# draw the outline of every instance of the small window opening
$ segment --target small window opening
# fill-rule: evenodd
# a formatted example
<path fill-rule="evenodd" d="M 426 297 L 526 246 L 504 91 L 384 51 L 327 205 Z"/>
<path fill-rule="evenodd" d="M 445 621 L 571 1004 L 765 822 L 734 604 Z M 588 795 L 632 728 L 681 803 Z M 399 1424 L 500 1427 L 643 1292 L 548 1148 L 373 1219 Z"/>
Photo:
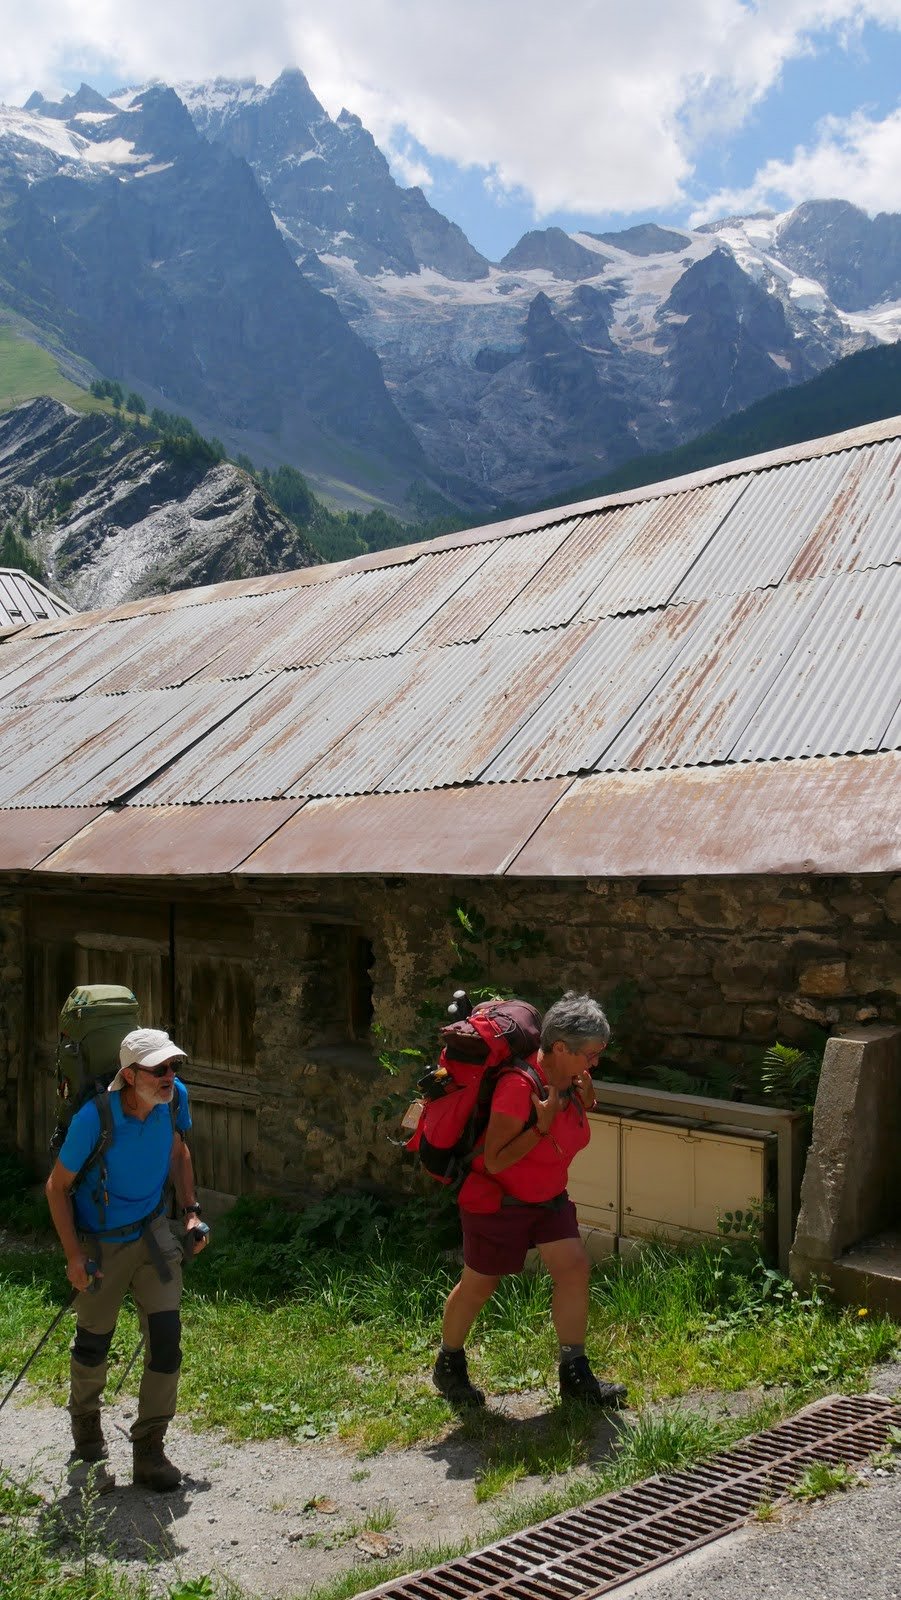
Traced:
<path fill-rule="evenodd" d="M 311 953 L 315 977 L 309 991 L 309 1020 L 315 1044 L 368 1043 L 373 1016 L 373 994 L 372 971 L 374 956 L 372 943 L 361 929 L 342 925 L 319 924 L 312 930 Z"/>

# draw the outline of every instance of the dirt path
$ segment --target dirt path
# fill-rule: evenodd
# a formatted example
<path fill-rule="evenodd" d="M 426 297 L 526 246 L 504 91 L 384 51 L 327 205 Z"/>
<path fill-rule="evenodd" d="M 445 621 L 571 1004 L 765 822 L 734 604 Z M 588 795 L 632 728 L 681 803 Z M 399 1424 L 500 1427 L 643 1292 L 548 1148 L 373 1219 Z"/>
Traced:
<path fill-rule="evenodd" d="M 164 1497 L 135 1489 L 130 1483 L 130 1446 L 124 1434 L 133 1414 L 132 1404 L 110 1407 L 104 1416 L 118 1488 L 98 1503 L 108 1553 L 133 1571 L 149 1575 L 154 1590 L 164 1594 L 174 1578 L 219 1572 L 260 1596 L 296 1596 L 361 1560 L 370 1560 L 373 1587 L 380 1581 L 379 1544 L 385 1556 L 469 1537 L 488 1537 L 493 1516 L 502 1504 L 538 1493 L 546 1484 L 539 1478 L 523 1479 L 504 1499 L 481 1506 L 475 1500 L 474 1481 L 482 1456 L 453 1424 L 440 1441 L 364 1459 L 340 1444 L 316 1441 L 301 1446 L 278 1441 L 232 1443 L 216 1432 L 195 1433 L 176 1423 L 166 1445 L 187 1476 L 181 1491 Z M 68 1420 L 63 1410 L 17 1395 L 0 1417 L 0 1462 L 18 1477 L 34 1474 L 35 1488 L 50 1499 L 59 1493 L 58 1508 L 73 1523 L 81 1518 L 80 1496 L 67 1487 Z M 540 1430 L 548 1402 L 543 1393 L 495 1402 L 517 1428 Z M 735 1413 L 758 1401 L 759 1394 L 689 1397 L 691 1406 Z M 610 1448 L 616 1424 L 602 1418 L 593 1442 L 598 1459 Z M 901 1364 L 875 1376 L 876 1387 L 901 1387 Z M 383 1526 L 375 1536 L 357 1530 L 372 1515 Z"/>

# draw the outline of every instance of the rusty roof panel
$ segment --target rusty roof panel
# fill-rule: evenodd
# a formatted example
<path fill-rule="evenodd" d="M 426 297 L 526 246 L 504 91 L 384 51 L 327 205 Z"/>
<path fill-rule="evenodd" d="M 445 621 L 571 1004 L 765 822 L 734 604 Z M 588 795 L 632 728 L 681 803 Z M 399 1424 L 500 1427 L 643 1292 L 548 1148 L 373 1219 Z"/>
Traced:
<path fill-rule="evenodd" d="M 561 632 L 507 638 L 500 636 L 405 659 L 409 675 L 397 683 L 394 699 L 382 706 L 322 761 L 303 773 L 294 791 L 313 795 L 365 793 L 378 788 L 384 790 L 422 789 L 471 781 L 540 700 L 582 640 L 574 634 Z"/>
<path fill-rule="evenodd" d="M 517 594 L 539 574 L 568 536 L 575 524 L 570 522 L 542 528 L 532 533 L 513 536 L 487 544 L 481 542 L 476 548 L 487 553 L 487 559 L 458 590 L 451 600 L 411 639 L 409 648 L 416 651 L 433 649 L 449 644 L 474 642 L 515 605 Z"/>
<path fill-rule="evenodd" d="M 503 602 L 490 630 L 507 634 L 548 628 L 569 622 L 654 511 L 654 501 L 649 503 L 585 517 L 561 526 L 555 530 L 564 536 L 542 563 L 531 571 L 519 592 L 502 596 Z M 503 560 L 503 548 L 496 552 L 492 567 L 499 573 Z"/>
<path fill-rule="evenodd" d="M 354 576 L 335 579 L 331 584 L 319 586 L 312 594 L 305 589 L 292 591 L 286 596 L 280 593 L 257 602 L 261 609 L 253 627 L 244 627 L 239 631 L 229 632 L 224 650 L 209 666 L 203 665 L 199 676 L 240 677 L 259 672 L 272 672 L 297 665 L 307 657 L 309 641 L 335 619 L 346 613 L 355 586 L 360 580 Z"/>
<path fill-rule="evenodd" d="M 734 745 L 778 677 L 806 630 L 816 623 L 818 610 L 828 595 L 830 580 L 746 593 L 710 601 L 686 648 L 669 666 L 605 754 L 601 768 L 610 771 L 627 768 L 690 765 L 728 760 Z"/>
<path fill-rule="evenodd" d="M 405 656 L 380 658 L 368 663 L 329 663 L 318 676 L 299 671 L 290 675 L 295 699 L 275 717 L 264 742 L 210 788 L 205 797 L 209 801 L 275 798 L 294 793 L 304 772 L 319 759 L 328 759 L 328 751 L 348 735 L 368 716 L 390 700 L 400 679 L 410 674 L 411 660 Z"/>
<path fill-rule="evenodd" d="M 259 802 L 253 805 L 231 806 L 127 808 L 104 814 L 42 862 L 40 871 L 65 874 L 137 877 L 207 876 L 229 873 L 298 810 L 298 802 L 288 802 Z"/>
<path fill-rule="evenodd" d="M 372 617 L 362 623 L 332 654 L 353 659 L 396 653 L 435 616 L 441 614 L 444 607 L 473 575 L 478 573 L 490 556 L 490 547 L 476 546 L 425 556 L 415 563 L 407 580 Z"/>
<path fill-rule="evenodd" d="M 592 768 L 671 662 L 685 647 L 704 610 L 695 604 L 647 614 L 608 618 L 568 629 L 568 634 L 584 633 L 584 641 L 565 674 L 542 703 L 483 771 L 483 781 L 495 783 L 555 776 Z"/>
<path fill-rule="evenodd" d="M 0 868 L 2 872 L 33 869 L 49 854 L 75 835 L 100 814 L 98 808 L 87 808 L 82 810 L 0 811 Z"/>
<path fill-rule="evenodd" d="M 417 873 L 451 875 L 487 875 L 501 873 L 567 788 L 567 779 L 510 787 L 502 792 L 481 788 L 465 788 L 427 793 L 403 793 L 312 800 L 242 863 L 241 875 Z"/>
<path fill-rule="evenodd" d="M 872 447 L 854 452 L 837 494 L 795 558 L 786 575 L 792 581 L 838 571 L 856 570 L 888 564 L 901 559 L 901 441 L 894 441 L 879 448 Z"/>
<path fill-rule="evenodd" d="M 586 601 L 577 617 L 581 620 L 665 606 L 748 487 L 749 478 L 736 478 L 685 494 L 668 497 L 641 508 L 651 512 L 617 562 Z"/>
<path fill-rule="evenodd" d="M 246 685 L 205 685 L 206 693 L 192 685 L 165 691 L 114 696 L 86 696 L 77 701 L 44 703 L 30 708 L 30 717 L 16 729 L 14 755 L 3 762 L 0 778 L 0 803 L 12 806 L 86 804 L 113 797 L 103 776 L 108 770 L 119 771 L 124 757 L 136 750 L 138 775 L 151 775 L 182 746 L 205 734 L 216 721 L 221 707 L 233 702 L 237 694 L 252 692 Z M 177 719 L 171 731 L 166 725 Z"/>
<path fill-rule="evenodd" d="M 890 753 L 872 756 L 684 770 L 625 773 L 577 778 L 506 871 L 516 877 L 621 877 L 890 872 L 901 867 L 901 816 L 897 801 L 901 779 L 901 756 Z M 502 806 L 507 790 L 501 790 L 497 799 Z"/>
<path fill-rule="evenodd" d="M 120 800 L 159 773 L 164 774 L 182 753 L 193 748 L 199 743 L 206 746 L 209 760 L 218 746 L 220 736 L 227 737 L 231 715 L 259 692 L 261 685 L 258 680 L 237 682 L 197 684 L 189 696 L 179 695 L 180 703 L 173 714 L 137 742 L 122 748 L 117 738 L 116 753 L 102 765 L 96 764 L 80 786 L 72 788 L 68 776 L 60 780 L 66 788 L 54 791 L 52 773 L 49 784 L 42 784 L 42 794 L 49 796 L 43 803 L 55 804 L 110 803 Z M 64 794 L 64 798 L 51 798 L 55 793 Z"/>
<path fill-rule="evenodd" d="M 36 697 L 40 693 L 41 673 L 54 671 L 64 660 L 76 661 L 83 635 L 74 633 L 58 636 L 45 636 L 39 639 L 30 632 L 27 641 L 40 646 L 36 651 L 29 650 L 19 665 L 6 672 L 0 680 L 0 702 L 4 706 L 22 703 L 28 695 L 32 684 L 36 685 Z M 18 641 L 14 640 L 11 646 L 0 645 L 0 661 L 4 658 L 6 650 L 14 648 Z"/>
<path fill-rule="evenodd" d="M 738 593 L 779 583 L 840 494 L 842 483 L 853 467 L 855 453 L 847 452 L 754 475 L 735 507 L 674 592 L 673 599 L 682 600 Z"/>
<path fill-rule="evenodd" d="M 130 624 L 101 624 L 68 637 L 59 647 L 56 661 L 37 660 L 32 676 L 7 698 L 15 704 L 33 704 L 71 698 L 90 691 L 107 692 L 107 679 L 125 664 L 122 674 L 124 687 L 140 688 L 138 667 L 142 655 L 148 648 L 164 660 L 165 619 L 147 617 Z M 129 680 L 134 670 L 134 681 Z"/>
<path fill-rule="evenodd" d="M 828 592 L 812 626 L 805 634 L 735 746 L 731 759 L 743 762 L 879 750 L 894 716 L 901 682 L 901 566 L 839 574 L 827 581 Z"/>
<path fill-rule="evenodd" d="M 346 662 L 245 681 L 245 699 L 217 733 L 213 748 L 207 739 L 186 752 L 156 779 L 149 782 L 134 796 L 133 804 L 197 803 L 215 791 L 217 798 L 225 798 L 230 779 L 236 773 L 252 774 L 255 783 L 264 782 L 267 765 L 284 753 L 286 741 L 292 740 L 317 699 L 336 696 L 341 677 L 348 669 Z M 242 791 L 242 779 L 238 779 L 237 794 L 228 793 L 227 798 L 253 798 Z M 255 693 L 252 685 L 261 685 Z"/>
<path fill-rule="evenodd" d="M 205 678 L 228 676 L 217 670 L 217 662 L 235 636 L 243 636 L 258 627 L 267 602 L 252 598 L 240 598 L 199 608 L 139 618 L 126 626 L 120 623 L 109 625 L 103 631 L 120 630 L 127 635 L 135 633 L 135 648 L 132 660 L 124 659 L 96 686 L 104 693 L 175 687 L 195 677 L 203 666 Z"/>
<path fill-rule="evenodd" d="M 79 781 L 83 752 L 95 739 L 109 733 L 126 713 L 125 697 L 108 698 L 97 697 L 81 701 L 53 702 L 24 708 L 21 716 L 5 720 L 0 755 L 0 805 L 7 804 L 14 795 L 22 793 L 24 805 L 40 805 L 44 803 L 43 779 L 59 763 Z"/>

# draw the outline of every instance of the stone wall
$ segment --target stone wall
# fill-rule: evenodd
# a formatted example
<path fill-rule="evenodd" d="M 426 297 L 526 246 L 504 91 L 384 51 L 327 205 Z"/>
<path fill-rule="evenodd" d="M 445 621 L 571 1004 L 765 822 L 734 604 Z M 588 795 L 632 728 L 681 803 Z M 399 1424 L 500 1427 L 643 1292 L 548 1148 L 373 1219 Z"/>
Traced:
<path fill-rule="evenodd" d="M 247 881 L 179 885 L 179 898 L 192 906 L 202 901 L 215 922 L 217 906 L 249 913 L 246 967 L 254 998 L 253 1059 L 244 1069 L 259 1088 L 257 1187 L 272 1192 L 324 1190 L 356 1183 L 395 1183 L 405 1167 L 372 1112 L 393 1090 L 405 1089 L 416 1073 L 408 1060 L 398 1079 L 389 1079 L 377 1060 L 379 1052 L 416 1044 L 433 1050 L 437 1018 L 455 984 L 460 949 L 484 979 L 545 1003 L 569 987 L 592 992 L 621 1013 L 607 1075 L 629 1081 L 651 1062 L 704 1071 L 711 1061 L 726 1063 L 739 1082 L 768 1042 L 806 1042 L 812 1022 L 823 1028 L 901 1021 L 901 877 L 573 881 L 463 880 L 435 879 Z M 0 1114 L 14 1127 L 14 1090 L 22 1065 L 25 1024 L 21 897 L 0 885 Z M 372 1032 L 359 1024 L 347 993 L 349 953 L 361 936 L 372 945 Z M 161 910 L 172 886 L 106 884 L 72 889 L 88 927 L 101 894 Z M 472 942 L 455 914 L 467 907 L 480 938 Z"/>

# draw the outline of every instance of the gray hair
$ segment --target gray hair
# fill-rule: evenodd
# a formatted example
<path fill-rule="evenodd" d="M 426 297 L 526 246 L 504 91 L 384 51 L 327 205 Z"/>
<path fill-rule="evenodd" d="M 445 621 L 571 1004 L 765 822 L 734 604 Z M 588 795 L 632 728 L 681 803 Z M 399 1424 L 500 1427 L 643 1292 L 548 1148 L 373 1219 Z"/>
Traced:
<path fill-rule="evenodd" d="M 545 1014 L 541 1034 L 541 1046 L 543 1050 L 550 1050 L 555 1042 L 563 1041 L 569 1049 L 576 1049 L 588 1039 L 597 1039 L 606 1045 L 610 1038 L 610 1027 L 602 1007 L 593 997 L 568 990 L 563 997 L 549 1008 Z"/>

